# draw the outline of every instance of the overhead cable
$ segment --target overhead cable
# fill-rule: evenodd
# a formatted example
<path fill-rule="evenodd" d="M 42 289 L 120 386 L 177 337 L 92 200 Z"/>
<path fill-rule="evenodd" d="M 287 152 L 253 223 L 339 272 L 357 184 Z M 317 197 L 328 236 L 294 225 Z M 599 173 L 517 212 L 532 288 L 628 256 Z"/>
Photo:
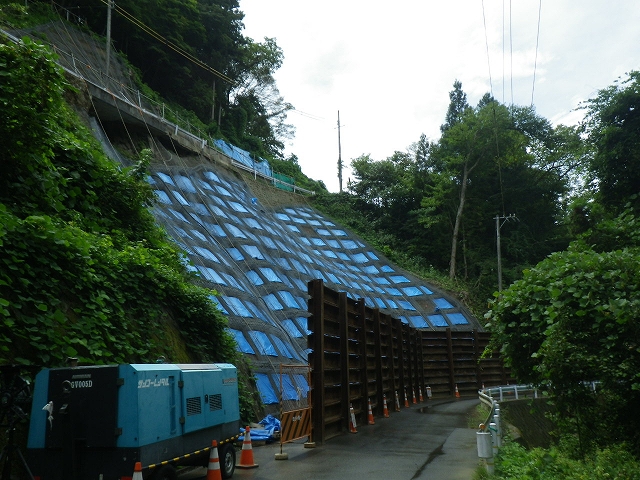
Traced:
<path fill-rule="evenodd" d="M 126 19 L 154 38 L 167 46 L 183 57 L 200 67 L 227 82 L 235 86 L 237 82 L 226 75 L 216 70 L 199 59 L 187 51 L 170 41 L 122 8 L 115 4 L 115 10 Z M 109 5 L 109 0 L 101 0 L 102 3 Z"/>
<path fill-rule="evenodd" d="M 532 88 L 531 101 L 531 105 L 533 108 L 534 98 L 535 85 L 536 75 L 537 61 L 539 42 L 540 31 L 541 15 L 541 0 L 539 0 L 538 24 L 537 30 L 536 45 L 534 65 L 533 79 Z"/>

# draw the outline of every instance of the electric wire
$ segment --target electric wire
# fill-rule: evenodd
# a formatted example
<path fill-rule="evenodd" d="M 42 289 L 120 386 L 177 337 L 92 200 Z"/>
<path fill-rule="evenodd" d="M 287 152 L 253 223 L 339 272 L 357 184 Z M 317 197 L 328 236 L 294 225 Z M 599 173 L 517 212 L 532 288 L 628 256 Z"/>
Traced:
<path fill-rule="evenodd" d="M 538 19 L 537 31 L 536 40 L 536 45 L 534 65 L 533 78 L 532 86 L 531 103 L 531 107 L 533 107 L 534 101 L 534 96 L 536 76 L 537 62 L 539 43 L 540 32 L 541 16 L 541 4 L 542 0 L 539 0 Z"/>
<path fill-rule="evenodd" d="M 493 92 L 491 72 L 490 58 L 489 51 L 488 38 L 486 22 L 486 17 L 485 13 L 484 0 L 482 0 L 482 7 L 483 19 L 485 38 L 486 50 L 487 56 L 488 68 L 490 87 L 491 96 L 493 96 Z"/>
<path fill-rule="evenodd" d="M 509 31 L 510 53 L 510 75 L 511 97 L 511 105 L 514 105 L 513 79 L 513 44 L 512 21 L 512 4 L 511 0 L 509 2 Z"/>
<path fill-rule="evenodd" d="M 232 85 L 237 86 L 237 82 L 226 75 L 218 71 L 179 46 L 170 41 L 137 18 L 116 4 L 115 5 L 115 11 L 125 18 L 127 20 L 145 32 L 191 62 Z M 110 0 L 99 0 L 106 5 L 109 6 Z"/>

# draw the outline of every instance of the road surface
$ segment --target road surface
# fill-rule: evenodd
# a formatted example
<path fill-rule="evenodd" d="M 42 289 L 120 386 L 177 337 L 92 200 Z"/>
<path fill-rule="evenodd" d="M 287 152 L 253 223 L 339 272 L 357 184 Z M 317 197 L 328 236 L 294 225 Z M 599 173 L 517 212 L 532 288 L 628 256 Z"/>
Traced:
<path fill-rule="evenodd" d="M 347 433 L 329 440 L 313 449 L 303 448 L 304 439 L 296 442 L 283 445 L 282 451 L 288 455 L 288 460 L 275 460 L 275 454 L 281 452 L 279 443 L 252 447 L 254 460 L 260 467 L 252 469 L 236 469 L 233 478 L 237 480 L 279 480 L 286 479 L 307 480 L 363 479 L 374 480 L 403 479 L 410 480 L 419 479 L 470 480 L 479 463 L 476 448 L 476 429 L 467 427 L 467 418 L 479 402 L 478 398 L 449 401 L 430 401 L 404 408 L 399 413 L 391 412 L 391 418 L 375 417 L 375 425 L 359 425 L 356 433 Z M 181 480 L 206 480 L 206 469 L 200 469 L 185 475 L 181 475 Z M 240 450 L 236 459 L 240 460 Z"/>

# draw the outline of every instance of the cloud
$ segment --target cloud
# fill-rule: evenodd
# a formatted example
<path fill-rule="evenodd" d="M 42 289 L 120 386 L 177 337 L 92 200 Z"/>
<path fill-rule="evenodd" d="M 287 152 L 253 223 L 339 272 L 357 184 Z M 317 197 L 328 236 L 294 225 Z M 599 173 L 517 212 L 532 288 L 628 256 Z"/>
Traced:
<path fill-rule="evenodd" d="M 293 113 L 288 118 L 297 128 L 296 140 L 286 149 L 298 155 L 303 171 L 310 177 L 323 180 L 332 191 L 338 191 L 337 170 L 338 147 L 336 123 L 339 109 L 344 127 L 342 131 L 342 156 L 345 164 L 363 153 L 370 153 L 373 159 L 384 159 L 396 150 L 403 151 L 423 133 L 436 141 L 449 101 L 448 94 L 455 79 L 461 80 L 472 106 L 490 89 L 499 101 L 529 106 L 533 92 L 536 112 L 553 122 L 574 123 L 580 120 L 581 112 L 574 112 L 579 103 L 591 97 L 628 71 L 640 68 L 640 31 L 636 24 L 640 14 L 640 3 L 633 0 L 587 0 L 577 3 L 571 0 L 505 2 L 496 0 L 445 2 L 409 0 L 396 5 L 359 0 L 327 0 L 323 2 L 302 2 L 298 0 L 240 0 L 240 8 L 245 14 L 245 34 L 253 38 L 275 37 L 285 56 L 285 63 L 276 76 L 281 94 L 297 108 L 313 116 L 316 120 Z"/>

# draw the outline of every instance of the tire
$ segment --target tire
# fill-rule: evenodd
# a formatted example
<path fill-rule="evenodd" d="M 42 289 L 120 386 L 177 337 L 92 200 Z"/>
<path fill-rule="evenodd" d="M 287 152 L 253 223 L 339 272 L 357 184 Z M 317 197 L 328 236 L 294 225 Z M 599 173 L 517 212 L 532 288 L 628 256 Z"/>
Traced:
<path fill-rule="evenodd" d="M 219 457 L 220 461 L 221 475 L 223 479 L 228 479 L 232 477 L 235 469 L 236 463 L 236 454 L 235 449 L 232 443 L 225 443 L 219 450 Z"/>
<path fill-rule="evenodd" d="M 177 470 L 171 465 L 166 465 L 162 467 L 156 472 L 155 472 L 151 478 L 154 480 L 178 480 Z"/>

